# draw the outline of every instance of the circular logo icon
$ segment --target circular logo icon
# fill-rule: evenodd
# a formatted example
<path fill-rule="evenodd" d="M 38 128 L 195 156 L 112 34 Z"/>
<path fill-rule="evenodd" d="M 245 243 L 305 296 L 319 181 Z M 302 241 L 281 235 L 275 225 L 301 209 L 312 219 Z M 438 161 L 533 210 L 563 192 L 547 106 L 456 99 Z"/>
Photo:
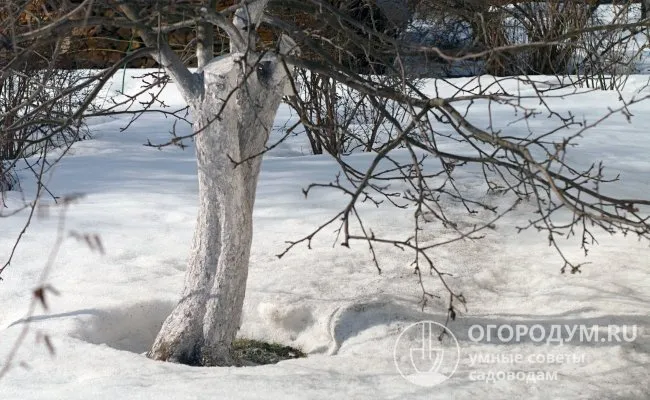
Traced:
<path fill-rule="evenodd" d="M 414 384 L 426 387 L 433 387 L 445 381 L 451 377 L 457 368 L 460 360 L 460 347 L 456 338 L 450 330 L 443 325 L 433 321 L 421 321 L 410 325 L 403 330 L 397 339 L 394 350 L 394 361 L 397 369 L 404 378 Z"/>

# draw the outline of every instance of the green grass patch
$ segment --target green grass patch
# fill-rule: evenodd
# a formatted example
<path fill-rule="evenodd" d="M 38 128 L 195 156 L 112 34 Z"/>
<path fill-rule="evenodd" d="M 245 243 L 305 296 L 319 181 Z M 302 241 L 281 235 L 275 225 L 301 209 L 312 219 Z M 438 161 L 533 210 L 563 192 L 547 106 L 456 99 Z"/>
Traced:
<path fill-rule="evenodd" d="M 274 364 L 280 361 L 290 359 L 303 358 L 307 355 L 300 350 L 292 347 L 274 343 L 269 343 L 251 339 L 239 338 L 234 341 L 232 353 L 234 359 L 237 365 L 245 366 L 250 365 L 257 365 Z"/>

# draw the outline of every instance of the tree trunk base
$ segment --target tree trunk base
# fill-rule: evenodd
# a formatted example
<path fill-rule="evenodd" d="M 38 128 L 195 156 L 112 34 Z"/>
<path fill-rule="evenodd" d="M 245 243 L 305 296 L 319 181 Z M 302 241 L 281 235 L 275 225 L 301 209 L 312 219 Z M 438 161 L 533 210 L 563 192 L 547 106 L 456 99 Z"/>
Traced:
<path fill-rule="evenodd" d="M 220 348 L 204 346 L 191 352 L 179 352 L 174 349 L 179 344 L 163 342 L 157 344 L 156 348 L 147 353 L 147 357 L 159 361 L 163 361 L 182 364 L 191 366 L 212 367 L 218 366 L 220 367 L 236 365 L 232 356 L 227 348 Z"/>
<path fill-rule="evenodd" d="M 233 343 L 232 351 L 222 349 L 205 347 L 191 355 L 173 356 L 173 351 L 171 351 L 173 344 L 162 343 L 154 350 L 148 352 L 146 356 L 154 360 L 172 362 L 191 366 L 204 367 L 221 367 L 234 366 L 238 367 L 274 364 L 284 360 L 307 357 L 300 349 L 275 343 L 269 343 L 255 340 L 245 339 L 238 339 Z"/>

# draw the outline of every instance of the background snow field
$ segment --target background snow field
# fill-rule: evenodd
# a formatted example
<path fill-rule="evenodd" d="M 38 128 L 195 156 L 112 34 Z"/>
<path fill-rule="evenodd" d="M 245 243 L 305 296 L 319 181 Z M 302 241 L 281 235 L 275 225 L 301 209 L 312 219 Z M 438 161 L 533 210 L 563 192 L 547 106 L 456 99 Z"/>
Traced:
<path fill-rule="evenodd" d="M 49 178 L 48 187 L 59 196 L 79 192 L 86 195 L 69 209 L 65 226 L 69 231 L 100 234 L 106 252 L 102 257 L 71 237 L 64 242 L 48 281 L 61 295 L 49 297 L 50 311 L 39 310 L 29 322 L 31 329 L 14 366 L 0 382 L 0 399 L 337 399 L 650 399 L 650 262 L 648 244 L 633 237 L 598 235 L 599 244 L 585 258 L 575 239 L 561 243 L 572 260 L 590 262 L 579 275 L 560 275 L 561 260 L 542 235 L 533 231 L 515 232 L 529 217 L 534 205 L 522 203 L 480 241 L 459 241 L 431 252 L 436 264 L 451 275 L 448 282 L 468 299 L 467 309 L 449 326 L 460 344 L 460 363 L 453 377 L 432 388 L 417 386 L 400 377 L 392 357 L 397 337 L 411 324 L 425 319 L 444 323 L 447 296 L 435 277 L 425 277 L 425 283 L 443 297 L 422 312 L 417 304 L 421 293 L 411 266 L 412 255 L 387 246 L 377 249 L 383 273 L 378 274 L 365 243 L 353 243 L 352 249 L 332 245 L 336 234 L 328 228 L 314 240 L 311 251 L 300 245 L 280 260 L 276 256 L 286 248 L 285 241 L 299 239 L 336 214 L 346 199 L 333 191 L 319 190 L 305 199 L 301 191 L 308 183 L 333 181 L 339 166 L 326 156 L 310 156 L 305 137 L 292 137 L 265 156 L 255 207 L 255 232 L 241 336 L 295 346 L 307 353 L 309 357 L 266 366 L 235 368 L 197 368 L 148 360 L 144 355 L 180 294 L 197 208 L 197 183 L 193 149 L 166 148 L 161 150 L 143 146 L 146 141 L 167 142 L 173 121 L 149 113 L 122 134 L 125 118 L 99 118 L 88 121 L 94 138 L 74 145 Z M 634 198 L 650 196 L 650 100 L 631 107 L 632 123 L 617 114 L 585 133 L 580 145 L 571 151 L 572 160 L 584 166 L 602 158 L 611 174 L 621 173 L 621 183 L 605 188 Z M 58 209 L 52 208 L 50 217 L 35 220 L 25 235 L 15 259 L 0 281 L 0 364 L 4 361 L 23 325 L 29 300 L 56 236 Z M 557 325 L 637 326 L 633 341 L 581 342 L 575 337 L 571 342 L 472 340 L 471 326 L 505 325 L 542 326 L 548 334 Z M 548 101 L 592 121 L 620 104 L 614 92 L 593 91 Z M 402 239 L 410 235 L 412 210 L 363 206 L 361 210 L 373 231 Z M 486 195 L 480 171 L 458 168 L 455 183 L 499 207 L 510 206 L 507 198 Z M 493 118 L 514 136 L 553 122 L 543 117 L 516 124 L 511 108 L 493 108 Z M 6 258 L 27 216 L 25 211 L 0 220 L 0 255 Z M 20 172 L 24 193 L 8 193 L 9 211 L 35 192 L 28 171 Z M 449 202 L 449 213 L 468 225 L 490 218 L 490 214 L 466 215 L 462 206 Z M 648 96 L 646 76 L 632 76 L 624 96 Z M 454 233 L 431 223 L 422 234 L 432 243 L 451 238 Z M 272 140 L 280 137 L 282 127 L 297 120 L 283 104 L 277 116 Z M 478 102 L 468 118 L 480 126 L 486 126 L 490 115 Z M 538 379 L 481 381 L 479 377 L 520 376 L 555 375 L 555 380 Z M 549 360 L 565 354 L 573 357 L 572 362 L 503 362 L 518 357 Z M 56 350 L 54 357 L 35 339 L 38 331 L 49 335 Z M 165 91 L 164 102 L 182 108 L 180 97 L 172 86 Z M 356 153 L 347 159 L 360 167 L 370 162 L 372 155 Z M 127 71 L 127 91 L 138 87 L 132 71 Z M 178 124 L 177 134 L 190 133 L 189 126 Z M 121 87 L 121 74 L 109 91 Z M 512 90 L 533 90 L 513 83 Z M 452 84 L 466 84 L 469 79 L 457 79 Z M 434 92 L 432 80 L 425 89 Z"/>

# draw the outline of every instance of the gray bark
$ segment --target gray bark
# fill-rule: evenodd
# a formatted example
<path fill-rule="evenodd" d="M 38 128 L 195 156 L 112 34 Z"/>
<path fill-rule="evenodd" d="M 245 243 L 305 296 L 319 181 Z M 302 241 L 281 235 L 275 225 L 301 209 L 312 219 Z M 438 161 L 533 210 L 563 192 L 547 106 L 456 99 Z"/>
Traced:
<path fill-rule="evenodd" d="M 257 182 L 261 164 L 261 157 L 254 157 L 264 151 L 276 112 L 289 83 L 286 72 L 276 55 L 267 55 L 259 62 L 260 55 L 250 50 L 214 59 L 197 72 L 201 95 L 188 98 L 194 121 L 199 187 L 199 212 L 181 300 L 163 325 L 148 355 L 155 359 L 195 365 L 231 365 L 230 349 L 240 325 L 248 271 L 248 265 L 253 232 L 252 217 Z M 248 49 L 254 48 L 254 37 L 243 29 L 251 24 L 241 23 L 242 13 L 238 13 L 234 22 L 246 40 Z M 254 16 L 258 22 L 264 9 L 252 3 L 244 18 Z M 237 165 L 233 161 L 248 160 Z"/>
<path fill-rule="evenodd" d="M 196 36 L 197 40 L 196 56 L 197 60 L 197 67 L 202 68 L 209 62 L 211 61 L 214 56 L 214 28 L 212 24 L 208 22 L 198 23 Z M 209 0 L 207 5 L 209 10 L 215 10 L 217 5 L 217 0 Z"/>

